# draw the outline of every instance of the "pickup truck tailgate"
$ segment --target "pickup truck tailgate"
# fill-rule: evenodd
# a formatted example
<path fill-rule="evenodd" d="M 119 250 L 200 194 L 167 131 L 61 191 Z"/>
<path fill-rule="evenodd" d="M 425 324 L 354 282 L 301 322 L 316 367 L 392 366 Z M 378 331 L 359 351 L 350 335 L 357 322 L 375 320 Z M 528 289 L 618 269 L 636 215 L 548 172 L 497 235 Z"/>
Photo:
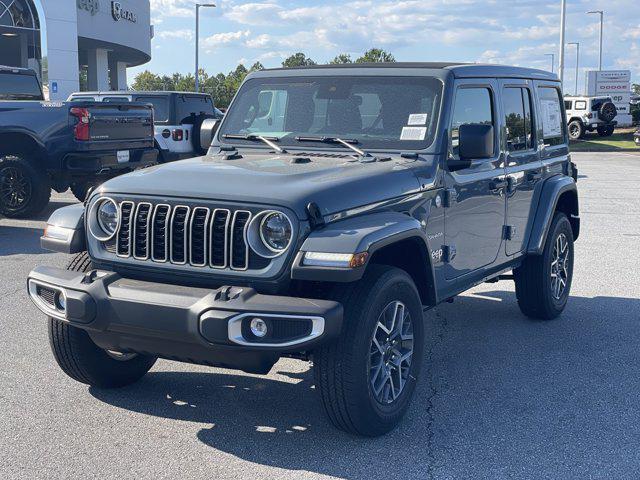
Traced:
<path fill-rule="evenodd" d="M 101 142 L 108 143 L 116 141 L 141 141 L 153 145 L 154 130 L 153 125 L 153 111 L 151 105 L 138 103 L 75 102 L 70 109 L 70 124 L 74 130 L 76 140 L 82 142 Z"/>

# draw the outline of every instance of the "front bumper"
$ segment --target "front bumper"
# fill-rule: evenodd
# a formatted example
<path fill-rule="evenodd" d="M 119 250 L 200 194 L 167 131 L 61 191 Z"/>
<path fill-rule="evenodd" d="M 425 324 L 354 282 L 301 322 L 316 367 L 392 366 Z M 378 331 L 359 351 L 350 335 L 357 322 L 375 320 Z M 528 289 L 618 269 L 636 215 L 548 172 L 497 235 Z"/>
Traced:
<path fill-rule="evenodd" d="M 251 288 L 226 286 L 215 289 L 188 287 L 126 279 L 116 273 L 97 270 L 83 273 L 48 267 L 38 267 L 29 274 L 28 287 L 30 296 L 38 308 L 46 314 L 86 330 L 97 345 L 108 350 L 142 353 L 176 360 L 238 369 L 259 373 L 266 373 L 283 353 L 308 351 L 339 335 L 342 326 L 343 308 L 338 302 L 259 294 Z M 268 325 L 267 334 L 261 338 L 256 337 L 249 328 L 253 318 L 260 318 Z"/>
<path fill-rule="evenodd" d="M 120 163 L 118 160 L 116 151 L 100 152 L 81 152 L 68 154 L 64 160 L 67 169 L 73 175 L 95 174 L 100 175 L 107 175 L 111 172 L 115 172 L 125 169 L 132 169 L 145 167 L 157 164 L 158 150 L 154 148 L 147 148 L 145 149 L 133 149 L 127 150 L 129 153 L 129 161 Z"/>

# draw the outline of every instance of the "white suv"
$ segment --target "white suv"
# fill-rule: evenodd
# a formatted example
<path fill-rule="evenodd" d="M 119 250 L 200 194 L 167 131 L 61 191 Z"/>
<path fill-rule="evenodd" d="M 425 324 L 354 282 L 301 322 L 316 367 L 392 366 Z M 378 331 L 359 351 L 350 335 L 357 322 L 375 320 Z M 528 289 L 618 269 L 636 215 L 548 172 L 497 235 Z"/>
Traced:
<path fill-rule="evenodd" d="M 611 136 L 618 122 L 613 120 L 617 114 L 617 110 L 610 97 L 606 96 L 591 97 L 585 96 L 565 96 L 564 100 L 567 117 L 569 136 L 571 140 L 576 140 L 582 138 L 586 131 L 592 132 L 596 130 L 598 134 L 603 137 Z"/>

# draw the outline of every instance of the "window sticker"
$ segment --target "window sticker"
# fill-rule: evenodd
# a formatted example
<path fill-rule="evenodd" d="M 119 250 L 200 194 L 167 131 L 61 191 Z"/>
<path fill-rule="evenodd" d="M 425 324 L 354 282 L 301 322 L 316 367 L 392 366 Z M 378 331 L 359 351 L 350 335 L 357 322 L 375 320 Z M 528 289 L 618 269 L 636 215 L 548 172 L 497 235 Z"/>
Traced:
<path fill-rule="evenodd" d="M 426 125 L 428 117 L 428 114 L 424 113 L 419 113 L 415 114 L 410 114 L 408 121 L 408 125 Z"/>
<path fill-rule="evenodd" d="M 399 140 L 408 141 L 420 141 L 424 140 L 426 136 L 427 128 L 425 127 L 403 127 L 401 135 Z"/>
<path fill-rule="evenodd" d="M 543 131 L 543 135 L 545 139 L 555 137 L 562 136 L 562 119 L 560 105 L 557 100 L 550 100 L 542 99 L 541 102 L 542 115 Z"/>

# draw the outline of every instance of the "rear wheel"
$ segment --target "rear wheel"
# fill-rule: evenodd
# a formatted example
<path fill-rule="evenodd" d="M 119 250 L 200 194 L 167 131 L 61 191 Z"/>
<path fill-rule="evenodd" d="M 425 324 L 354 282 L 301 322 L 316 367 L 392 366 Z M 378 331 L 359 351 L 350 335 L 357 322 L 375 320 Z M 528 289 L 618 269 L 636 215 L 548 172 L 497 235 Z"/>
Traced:
<path fill-rule="evenodd" d="M 50 345 L 55 359 L 62 370 L 70 377 L 79 382 L 94 386 L 105 388 L 121 387 L 134 383 L 147 373 L 156 361 L 154 357 L 125 352 L 108 351 L 100 348 L 93 342 L 87 332 L 60 320 L 49 318 L 48 323 Z M 86 272 L 93 268 L 88 254 L 84 252 L 75 256 L 67 269 L 80 272 Z"/>
<path fill-rule="evenodd" d="M 543 253 L 539 255 L 528 256 L 520 267 L 514 270 L 516 294 L 521 312 L 530 317 L 540 319 L 552 319 L 561 314 L 567 303 L 572 282 L 574 255 L 573 231 L 570 222 L 564 213 L 556 212 L 547 236 Z"/>
<path fill-rule="evenodd" d="M 580 120 L 572 120 L 568 126 L 568 130 L 569 136 L 571 140 L 577 140 L 583 137 L 585 132 L 584 126 Z"/>
<path fill-rule="evenodd" d="M 386 433 L 396 427 L 409 406 L 421 368 L 424 337 L 424 326 L 420 298 L 412 279 L 403 271 L 392 267 L 372 265 L 359 283 L 340 287 L 341 293 L 335 296 L 345 307 L 344 324 L 340 338 L 314 352 L 314 371 L 316 387 L 319 391 L 325 411 L 335 426 L 352 434 L 368 436 L 377 436 Z"/>
<path fill-rule="evenodd" d="M 608 137 L 614 134 L 614 126 L 605 126 L 603 127 L 598 127 L 597 130 L 598 135 L 602 137 Z"/>
<path fill-rule="evenodd" d="M 50 200 L 51 188 L 48 178 L 45 173 L 35 167 L 27 160 L 19 156 L 9 155 L 0 158 L 0 214 L 10 218 L 24 218 L 36 215 L 44 209 Z"/>

